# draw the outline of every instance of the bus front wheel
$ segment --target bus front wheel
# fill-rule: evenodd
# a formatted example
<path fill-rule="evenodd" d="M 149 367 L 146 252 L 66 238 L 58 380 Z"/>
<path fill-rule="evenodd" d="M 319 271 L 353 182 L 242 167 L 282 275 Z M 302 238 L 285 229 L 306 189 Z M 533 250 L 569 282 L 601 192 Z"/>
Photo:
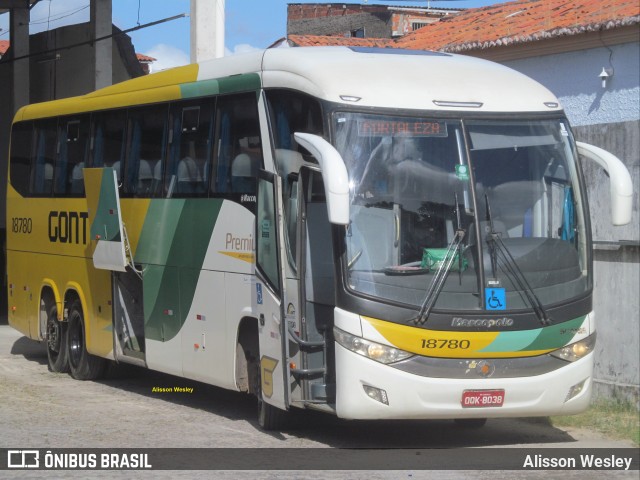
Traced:
<path fill-rule="evenodd" d="M 251 381 L 253 385 L 252 389 L 257 398 L 258 408 L 258 425 L 265 431 L 280 430 L 287 426 L 289 417 L 288 412 L 277 408 L 263 401 L 260 365 L 258 360 L 254 359 L 251 363 L 252 372 L 252 377 Z"/>
<path fill-rule="evenodd" d="M 75 300 L 72 304 L 69 313 L 67 331 L 67 344 L 69 365 L 72 378 L 80 380 L 93 380 L 99 378 L 104 374 L 107 364 L 106 360 L 89 354 L 86 349 L 85 337 L 85 328 L 82 307 L 79 300 Z"/>
<path fill-rule="evenodd" d="M 69 371 L 67 343 L 67 324 L 63 322 L 58 321 L 57 308 L 55 303 L 47 309 L 46 334 L 46 341 L 49 370 L 56 373 L 65 373 Z"/>

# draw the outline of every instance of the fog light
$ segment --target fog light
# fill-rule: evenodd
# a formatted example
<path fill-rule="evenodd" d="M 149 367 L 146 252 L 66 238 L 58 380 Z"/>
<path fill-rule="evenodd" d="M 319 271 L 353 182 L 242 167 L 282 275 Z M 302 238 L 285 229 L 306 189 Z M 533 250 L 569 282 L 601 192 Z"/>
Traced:
<path fill-rule="evenodd" d="M 587 379 L 586 379 L 581 382 L 572 386 L 569 390 L 565 400 L 565 403 L 573 398 L 579 394 L 584 388 Z"/>
<path fill-rule="evenodd" d="M 371 398 L 377 401 L 386 405 L 389 405 L 388 400 L 387 394 L 385 390 L 380 389 L 366 385 L 363 385 L 363 388 L 366 394 Z"/>

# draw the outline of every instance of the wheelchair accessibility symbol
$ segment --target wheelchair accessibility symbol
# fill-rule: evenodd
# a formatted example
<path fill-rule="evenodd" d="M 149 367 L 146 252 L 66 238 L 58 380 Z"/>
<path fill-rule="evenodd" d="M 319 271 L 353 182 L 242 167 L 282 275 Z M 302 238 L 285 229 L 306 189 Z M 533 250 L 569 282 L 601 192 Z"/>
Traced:
<path fill-rule="evenodd" d="M 504 288 L 485 288 L 485 306 L 486 310 L 506 310 L 506 296 Z"/>

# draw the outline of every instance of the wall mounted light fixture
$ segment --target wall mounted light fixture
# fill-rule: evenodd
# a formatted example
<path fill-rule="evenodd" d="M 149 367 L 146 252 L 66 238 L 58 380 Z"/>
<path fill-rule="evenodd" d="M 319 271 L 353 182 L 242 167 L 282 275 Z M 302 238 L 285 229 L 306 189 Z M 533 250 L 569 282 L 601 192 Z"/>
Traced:
<path fill-rule="evenodd" d="M 607 68 L 603 67 L 602 70 L 598 76 L 602 81 L 602 88 L 606 88 L 607 81 L 613 76 L 614 72 L 612 68 Z"/>

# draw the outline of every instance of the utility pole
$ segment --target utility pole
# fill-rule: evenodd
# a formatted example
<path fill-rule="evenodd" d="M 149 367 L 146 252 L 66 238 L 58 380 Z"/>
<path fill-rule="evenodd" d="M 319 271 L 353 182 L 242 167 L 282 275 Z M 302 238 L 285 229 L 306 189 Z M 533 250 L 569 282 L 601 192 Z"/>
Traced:
<path fill-rule="evenodd" d="M 225 0 L 191 0 L 191 34 L 190 61 L 194 63 L 224 56 L 224 34 L 225 12 Z"/>

